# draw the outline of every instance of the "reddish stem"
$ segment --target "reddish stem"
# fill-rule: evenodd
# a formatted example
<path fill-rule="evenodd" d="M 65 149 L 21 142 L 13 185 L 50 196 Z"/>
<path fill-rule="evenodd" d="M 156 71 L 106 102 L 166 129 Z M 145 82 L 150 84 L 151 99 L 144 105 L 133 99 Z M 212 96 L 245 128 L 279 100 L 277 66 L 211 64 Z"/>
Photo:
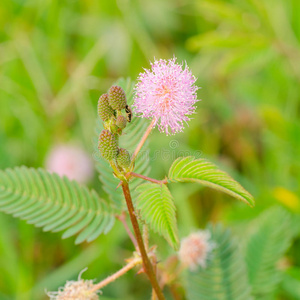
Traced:
<path fill-rule="evenodd" d="M 129 228 L 126 221 L 126 215 L 124 211 L 121 215 L 116 216 L 117 219 L 121 222 L 122 222 L 123 225 L 127 233 L 134 245 L 137 251 L 138 249 L 138 245 L 136 239 Z"/>
<path fill-rule="evenodd" d="M 126 178 L 130 177 L 130 176 L 143 179 L 147 181 L 149 181 L 153 183 L 160 184 L 160 185 L 163 184 L 167 184 L 168 182 L 167 178 L 166 178 L 163 180 L 157 180 L 140 174 L 132 172 L 130 172 L 126 174 Z"/>
<path fill-rule="evenodd" d="M 122 186 L 122 187 L 124 195 L 128 209 L 131 221 L 137 241 L 139 248 L 139 249 L 143 262 L 144 269 L 152 285 L 153 289 L 154 289 L 159 300 L 165 300 L 165 298 L 159 286 L 158 282 L 154 273 L 152 265 L 150 261 L 146 252 L 144 244 L 138 223 L 135 213 L 130 192 L 128 183 L 123 181 Z"/>

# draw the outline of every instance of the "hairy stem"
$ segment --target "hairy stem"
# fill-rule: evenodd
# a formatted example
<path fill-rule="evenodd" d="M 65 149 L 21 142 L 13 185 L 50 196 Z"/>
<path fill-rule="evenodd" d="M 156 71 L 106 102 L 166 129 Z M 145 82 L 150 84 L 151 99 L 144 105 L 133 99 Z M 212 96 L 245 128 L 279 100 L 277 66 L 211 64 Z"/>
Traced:
<path fill-rule="evenodd" d="M 156 257 L 153 257 L 153 266 L 155 274 L 155 276 L 157 272 L 156 261 Z M 151 300 L 157 300 L 156 294 L 154 289 L 152 289 L 152 293 Z"/>
<path fill-rule="evenodd" d="M 136 239 L 129 228 L 126 222 L 126 216 L 124 211 L 121 215 L 116 216 L 117 219 L 122 222 L 123 225 L 126 231 L 132 242 L 137 250 L 138 250 L 138 245 Z"/>
<path fill-rule="evenodd" d="M 156 119 L 154 118 L 151 122 L 144 134 L 142 138 L 136 148 L 131 158 L 131 164 L 129 169 L 132 169 L 135 160 L 138 154 L 146 140 L 152 129 L 155 123 Z"/>
<path fill-rule="evenodd" d="M 147 181 L 149 181 L 153 183 L 160 184 L 160 185 L 163 184 L 167 184 L 168 182 L 167 178 L 166 178 L 163 180 L 157 180 L 140 174 L 132 172 L 130 172 L 126 174 L 126 178 L 131 177 L 131 176 L 134 177 L 143 179 Z"/>
<path fill-rule="evenodd" d="M 123 275 L 135 266 L 142 263 L 142 260 L 140 259 L 134 259 L 121 269 L 112 275 L 108 277 L 102 281 L 97 284 L 96 284 L 93 286 L 92 291 L 95 291 L 100 289 L 112 282 L 116 280 L 118 278 Z"/>
<path fill-rule="evenodd" d="M 144 269 L 159 300 L 165 300 L 165 298 L 159 286 L 158 282 L 154 273 L 152 265 L 150 261 L 146 252 L 144 244 L 138 223 L 135 213 L 132 201 L 128 183 L 123 181 L 122 186 L 122 187 L 130 217 L 131 221 L 137 241 L 139 247 L 139 251 L 143 261 L 143 265 Z"/>

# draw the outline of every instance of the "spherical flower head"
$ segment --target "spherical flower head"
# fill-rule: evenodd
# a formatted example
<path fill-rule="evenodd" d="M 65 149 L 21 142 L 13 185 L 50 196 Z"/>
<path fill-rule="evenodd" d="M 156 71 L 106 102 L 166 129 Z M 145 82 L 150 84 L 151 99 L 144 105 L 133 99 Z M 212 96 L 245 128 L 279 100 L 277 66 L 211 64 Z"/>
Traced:
<path fill-rule="evenodd" d="M 203 231 L 199 231 L 191 234 L 187 237 L 182 240 L 180 248 L 178 255 L 180 260 L 183 265 L 193 271 L 197 270 L 197 267 L 200 266 L 205 269 L 208 257 L 211 252 L 215 247 L 215 243 L 210 240 L 211 236 L 209 231 L 205 230 Z"/>
<path fill-rule="evenodd" d="M 77 281 L 67 281 L 64 287 L 60 288 L 58 291 L 52 292 L 48 292 L 47 294 L 50 298 L 50 300 L 76 300 L 74 299 L 83 300 L 97 300 L 99 299 L 98 295 L 99 291 L 93 289 L 94 285 L 92 280 L 85 280 L 81 279 L 79 274 L 79 277 Z"/>
<path fill-rule="evenodd" d="M 151 70 L 145 69 L 145 73 L 140 73 L 135 89 L 135 94 L 134 105 L 135 111 L 138 116 L 151 119 L 154 118 L 159 130 L 167 134 L 174 134 L 183 130 L 184 126 L 184 122 L 188 122 L 191 118 L 187 117 L 195 112 L 194 104 L 198 101 L 196 93 L 198 87 L 194 85 L 196 78 L 193 76 L 188 67 L 177 63 L 175 57 L 167 61 L 161 59 L 151 64 Z"/>
<path fill-rule="evenodd" d="M 131 160 L 129 152 L 125 149 L 124 148 L 120 148 L 119 151 L 119 153 L 117 157 L 117 161 L 118 165 L 124 168 L 128 168 L 130 164 Z"/>
<path fill-rule="evenodd" d="M 109 105 L 108 98 L 108 94 L 104 94 L 102 95 L 101 95 L 98 101 L 98 114 L 100 118 L 104 121 L 105 121 L 109 120 L 114 113 L 114 111 Z"/>
<path fill-rule="evenodd" d="M 99 141 L 98 148 L 103 158 L 108 159 L 106 160 L 111 160 L 117 157 L 118 151 L 118 144 L 114 134 L 108 130 L 103 130 L 100 135 L 99 137 Z"/>
<path fill-rule="evenodd" d="M 85 183 L 89 181 L 93 175 L 93 165 L 91 160 L 88 154 L 82 149 L 78 147 L 70 145 L 58 145 L 53 148 L 50 152 L 46 160 L 46 169 L 51 172 L 54 172 L 61 176 L 67 176 L 71 180 L 75 180 L 81 183 Z"/>
<path fill-rule="evenodd" d="M 124 129 L 126 126 L 127 122 L 126 118 L 122 115 L 119 115 L 116 120 L 116 124 L 119 128 Z"/>
<path fill-rule="evenodd" d="M 114 110 L 121 110 L 126 108 L 127 102 L 125 92 L 120 86 L 112 86 L 109 90 L 108 94 L 108 98 L 109 104 Z"/>

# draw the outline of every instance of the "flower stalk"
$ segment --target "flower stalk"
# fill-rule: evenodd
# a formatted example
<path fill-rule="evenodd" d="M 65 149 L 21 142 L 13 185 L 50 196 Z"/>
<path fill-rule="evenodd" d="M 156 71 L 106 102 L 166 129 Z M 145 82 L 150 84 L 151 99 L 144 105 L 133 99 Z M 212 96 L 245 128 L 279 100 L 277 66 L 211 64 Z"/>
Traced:
<path fill-rule="evenodd" d="M 146 273 L 159 300 L 165 300 L 165 298 L 158 283 L 157 279 L 154 272 L 153 268 L 146 251 L 138 223 L 134 209 L 130 192 L 128 183 L 124 181 L 122 183 L 122 187 L 127 206 L 131 221 L 137 241 L 139 247 L 139 251 L 143 261 L 143 265 L 145 273 Z"/>
<path fill-rule="evenodd" d="M 123 225 L 127 233 L 130 238 L 136 249 L 137 251 L 138 249 L 138 245 L 136 239 L 129 228 L 126 222 L 126 216 L 124 211 L 121 215 L 117 215 L 116 217 Z"/>
<path fill-rule="evenodd" d="M 135 150 L 131 158 L 131 164 L 129 168 L 131 170 L 133 169 L 135 160 L 138 154 L 145 142 L 149 135 L 155 124 L 156 120 L 154 117 L 153 119 L 148 127 L 140 141 Z"/>
<path fill-rule="evenodd" d="M 95 291 L 100 289 L 112 282 L 114 281 L 126 273 L 131 269 L 137 265 L 142 263 L 142 261 L 140 258 L 136 258 L 132 260 L 131 260 L 128 264 L 118 271 L 105 279 L 97 284 L 95 284 L 91 291 Z"/>

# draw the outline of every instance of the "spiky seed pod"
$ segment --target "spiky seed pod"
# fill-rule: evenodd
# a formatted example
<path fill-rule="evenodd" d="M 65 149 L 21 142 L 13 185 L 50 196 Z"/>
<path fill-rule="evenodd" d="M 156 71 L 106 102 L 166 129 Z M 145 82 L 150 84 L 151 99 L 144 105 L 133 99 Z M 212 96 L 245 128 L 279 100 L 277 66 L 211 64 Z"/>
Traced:
<path fill-rule="evenodd" d="M 100 152 L 104 159 L 111 160 L 117 157 L 118 151 L 118 144 L 116 139 L 113 133 L 112 133 L 108 130 L 103 130 L 100 135 L 99 137 L 99 141 L 98 148 Z"/>
<path fill-rule="evenodd" d="M 129 167 L 131 161 L 129 152 L 125 149 L 124 148 L 120 148 L 119 151 L 119 153 L 117 157 L 117 162 L 120 167 L 127 168 Z"/>
<path fill-rule="evenodd" d="M 98 114 L 100 118 L 104 121 L 105 121 L 109 120 L 112 115 L 114 114 L 114 111 L 109 104 L 108 97 L 109 99 L 108 94 L 105 94 L 101 95 L 98 101 Z"/>
<path fill-rule="evenodd" d="M 122 115 L 120 115 L 117 117 L 116 124 L 119 128 L 124 129 L 126 126 L 127 122 L 126 118 Z"/>
<path fill-rule="evenodd" d="M 114 110 L 121 110 L 125 108 L 127 103 L 126 96 L 124 90 L 119 86 L 112 86 L 109 90 L 108 94 L 108 98 L 109 104 Z"/>

